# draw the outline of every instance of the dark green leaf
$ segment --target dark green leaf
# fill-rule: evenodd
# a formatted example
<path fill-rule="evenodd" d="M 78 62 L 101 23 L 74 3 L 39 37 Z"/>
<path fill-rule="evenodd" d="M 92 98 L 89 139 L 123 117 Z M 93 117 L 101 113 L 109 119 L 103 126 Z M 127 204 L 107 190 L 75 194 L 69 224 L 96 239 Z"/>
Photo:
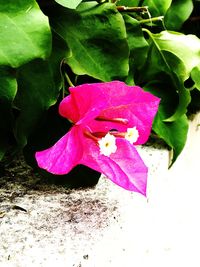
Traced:
<path fill-rule="evenodd" d="M 15 135 L 19 145 L 22 147 L 26 144 L 27 140 L 27 136 L 29 136 L 31 132 L 37 124 L 40 117 L 45 110 L 50 106 L 55 103 L 58 93 L 58 89 L 55 84 L 52 74 L 51 67 L 48 63 L 40 60 L 36 60 L 20 68 L 18 72 L 18 84 L 19 88 L 15 103 L 20 110 L 20 115 L 17 119 L 16 124 Z"/>
<path fill-rule="evenodd" d="M 15 1 L 9 0 L 5 1 L 0 1 L 0 44 L 0 64 L 10 66 L 15 68 L 35 58 L 45 58 L 49 55 L 51 48 L 51 35 L 49 27 L 47 18 L 40 10 L 38 6 L 34 0 L 17 0 Z"/>
<path fill-rule="evenodd" d="M 166 14 L 164 20 L 166 28 L 170 30 L 179 30 L 184 22 L 187 20 L 192 12 L 193 8 L 193 4 L 192 0 L 173 0 L 171 5 Z"/>
<path fill-rule="evenodd" d="M 161 107 L 156 116 L 153 125 L 153 129 L 157 134 L 160 138 L 164 139 L 164 140 L 173 150 L 173 156 L 171 164 L 173 164 L 183 149 L 184 148 L 187 137 L 188 127 L 188 121 L 186 115 L 181 116 L 180 118 L 175 121 L 171 122 L 165 122 L 163 121 L 163 117 L 165 117 L 164 111 L 161 105 Z"/>
<path fill-rule="evenodd" d="M 166 81 L 166 83 L 162 83 L 159 81 L 155 81 L 146 85 L 145 88 L 147 90 L 161 98 L 161 100 L 158 111 L 153 123 L 153 129 L 157 135 L 161 138 L 172 148 L 173 152 L 172 164 L 173 164 L 181 152 L 184 147 L 186 141 L 188 129 L 188 121 L 186 115 L 182 115 L 176 120 L 172 122 L 166 122 L 165 119 L 170 115 L 173 110 L 173 104 L 176 100 L 176 96 L 174 91 L 170 88 L 170 84 Z"/>
<path fill-rule="evenodd" d="M 72 9 L 76 9 L 78 5 L 83 1 L 81 0 L 55 0 L 56 2 L 65 7 Z"/>
<path fill-rule="evenodd" d="M 137 7 L 139 4 L 140 0 L 119 0 L 117 3 L 118 6 L 122 6 L 133 7 Z"/>
<path fill-rule="evenodd" d="M 10 144 L 10 140 L 12 133 L 12 124 L 13 120 L 12 111 L 12 104 L 15 96 L 17 92 L 17 85 L 15 77 L 15 72 L 13 69 L 5 67 L 0 67 L 0 161 L 3 157 L 5 152 L 8 148 Z"/>
<path fill-rule="evenodd" d="M 126 27 L 128 43 L 130 52 L 129 61 L 130 68 L 129 73 L 128 80 L 126 80 L 126 84 L 133 85 L 134 83 L 134 75 L 136 71 L 137 70 L 141 69 L 141 68 L 144 64 L 147 58 L 148 46 L 148 44 L 144 37 L 140 24 L 137 20 L 133 18 L 128 15 L 123 15 Z"/>
<path fill-rule="evenodd" d="M 71 51 L 71 56 L 67 58 L 67 62 L 75 74 L 82 75 L 86 74 L 102 81 L 109 81 L 117 78 L 119 79 L 128 75 L 128 59 L 129 53 L 124 22 L 122 16 L 117 11 L 115 5 L 106 3 L 104 4 L 98 5 L 94 3 L 84 3 L 79 5 L 78 10 L 72 10 L 60 8 L 55 11 L 54 16 L 51 23 L 53 28 L 66 42 Z"/>
<path fill-rule="evenodd" d="M 18 73 L 18 85 L 19 89 L 15 101 L 16 106 L 20 109 L 20 114 L 16 122 L 15 134 L 18 142 L 19 146 L 23 147 L 26 143 L 28 137 L 32 132 L 45 111 L 52 105 L 56 102 L 62 85 L 62 81 L 60 71 L 60 65 L 62 60 L 68 55 L 68 51 L 66 45 L 60 40 L 55 39 L 54 44 L 56 47 L 48 61 L 36 60 L 29 63 L 19 68 Z"/>

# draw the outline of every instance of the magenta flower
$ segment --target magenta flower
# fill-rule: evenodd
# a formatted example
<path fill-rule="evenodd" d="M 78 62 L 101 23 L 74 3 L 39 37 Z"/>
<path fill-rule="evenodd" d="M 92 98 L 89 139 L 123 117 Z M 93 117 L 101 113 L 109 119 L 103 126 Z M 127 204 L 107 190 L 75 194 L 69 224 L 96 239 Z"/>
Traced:
<path fill-rule="evenodd" d="M 86 84 L 70 88 L 70 95 L 64 98 L 60 104 L 59 109 L 60 114 L 72 122 L 72 126 L 69 132 L 65 135 L 52 147 L 43 151 L 36 153 L 36 159 L 40 168 L 42 168 L 54 174 L 66 174 L 72 170 L 72 168 L 79 164 L 87 166 L 103 174 L 115 183 L 128 190 L 135 191 L 146 195 L 147 168 L 138 153 L 134 145 L 142 144 L 146 142 L 149 136 L 151 130 L 152 122 L 157 111 L 160 99 L 136 86 L 128 86 L 122 82 L 116 81 L 104 83 Z"/>

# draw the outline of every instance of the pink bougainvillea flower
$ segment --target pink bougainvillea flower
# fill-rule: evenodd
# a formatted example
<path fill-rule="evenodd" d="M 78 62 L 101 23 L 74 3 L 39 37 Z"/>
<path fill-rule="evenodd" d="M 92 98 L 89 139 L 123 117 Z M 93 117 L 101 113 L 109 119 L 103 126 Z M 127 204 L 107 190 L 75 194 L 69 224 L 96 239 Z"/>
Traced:
<path fill-rule="evenodd" d="M 36 159 L 40 167 L 54 174 L 66 174 L 72 170 L 72 168 L 79 164 L 87 166 L 103 174 L 115 183 L 128 190 L 135 191 L 146 195 L 147 168 L 136 150 L 135 146 L 146 142 L 150 133 L 154 117 L 157 111 L 160 99 L 147 92 L 143 91 L 139 86 L 128 86 L 122 82 L 116 81 L 103 83 L 85 84 L 75 87 L 70 88 L 70 95 L 64 98 L 60 104 L 59 109 L 60 114 L 72 122 L 72 126 L 68 133 L 61 138 L 55 145 L 48 149 L 36 153 Z"/>

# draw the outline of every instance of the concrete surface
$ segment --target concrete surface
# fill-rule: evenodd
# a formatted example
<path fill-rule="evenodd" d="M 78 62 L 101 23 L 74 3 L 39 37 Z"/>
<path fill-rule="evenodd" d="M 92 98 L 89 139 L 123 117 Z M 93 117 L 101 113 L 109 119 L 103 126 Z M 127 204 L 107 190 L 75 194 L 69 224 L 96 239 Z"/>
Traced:
<path fill-rule="evenodd" d="M 191 123 L 187 143 L 184 150 L 172 168 L 168 170 L 169 153 L 165 149 L 160 150 L 148 147 L 141 147 L 140 152 L 144 160 L 149 167 L 148 192 L 148 199 L 140 195 L 126 191 L 116 186 L 103 177 L 94 189 L 65 192 L 55 189 L 45 193 L 32 191 L 21 197 L 17 197 L 14 204 L 27 210 L 10 209 L 4 216 L 0 216 L 0 266 L 12 266 L 21 267 L 30 266 L 89 267 L 127 267 L 131 266 L 142 267 L 152 266 L 157 267 L 185 266 L 200 267 L 200 219 L 199 215 L 200 207 L 200 114 L 198 114 Z M 8 207 L 10 202 L 5 202 L 1 204 Z"/>

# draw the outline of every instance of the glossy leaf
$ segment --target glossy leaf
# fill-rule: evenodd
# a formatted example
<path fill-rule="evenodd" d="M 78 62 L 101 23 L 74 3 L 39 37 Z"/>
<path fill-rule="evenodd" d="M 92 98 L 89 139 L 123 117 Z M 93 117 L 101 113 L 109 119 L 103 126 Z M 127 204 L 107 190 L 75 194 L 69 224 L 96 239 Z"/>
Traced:
<path fill-rule="evenodd" d="M 151 14 L 151 17 L 162 16 L 160 15 L 165 15 L 165 14 L 169 7 L 172 1 L 173 0 L 144 0 L 142 4 L 144 6 L 148 6 L 150 14 Z"/>
<path fill-rule="evenodd" d="M 51 46 L 51 36 L 50 29 L 48 23 L 48 18 L 42 13 L 37 4 L 34 0 L 18 0 L 13 2 L 12 0 L 6 1 L 0 1 L 0 44 L 0 64 L 10 66 L 15 68 L 35 58 L 46 58 L 50 54 Z"/>
<path fill-rule="evenodd" d="M 76 9 L 78 5 L 83 1 L 81 0 L 55 0 L 56 2 L 63 6 L 67 8 L 74 9 Z"/>
<path fill-rule="evenodd" d="M 173 0 L 171 5 L 166 14 L 164 20 L 165 25 L 168 30 L 179 30 L 184 22 L 187 20 L 192 12 L 193 8 L 193 1 L 191 0 Z"/>
<path fill-rule="evenodd" d="M 127 76 L 128 72 L 128 60 L 129 52 L 124 22 L 121 16 L 116 10 L 115 5 L 106 3 L 104 4 L 98 5 L 94 3 L 84 3 L 79 5 L 78 9 L 75 11 L 61 8 L 56 10 L 52 18 L 51 23 L 53 28 L 66 42 L 71 51 L 71 56 L 67 58 L 67 62 L 75 74 L 81 75 L 86 74 L 102 81 L 109 81 L 115 79 L 116 77 L 121 78 Z"/>
<path fill-rule="evenodd" d="M 200 39 L 198 38 L 194 35 L 186 35 L 179 33 L 175 32 L 163 31 L 161 33 L 157 34 L 152 34 L 152 40 L 154 44 L 158 49 L 161 55 L 163 51 L 165 51 L 170 52 L 180 59 L 183 63 L 185 68 L 185 72 L 181 79 L 185 80 L 188 78 L 190 73 L 192 69 L 200 63 Z"/>

